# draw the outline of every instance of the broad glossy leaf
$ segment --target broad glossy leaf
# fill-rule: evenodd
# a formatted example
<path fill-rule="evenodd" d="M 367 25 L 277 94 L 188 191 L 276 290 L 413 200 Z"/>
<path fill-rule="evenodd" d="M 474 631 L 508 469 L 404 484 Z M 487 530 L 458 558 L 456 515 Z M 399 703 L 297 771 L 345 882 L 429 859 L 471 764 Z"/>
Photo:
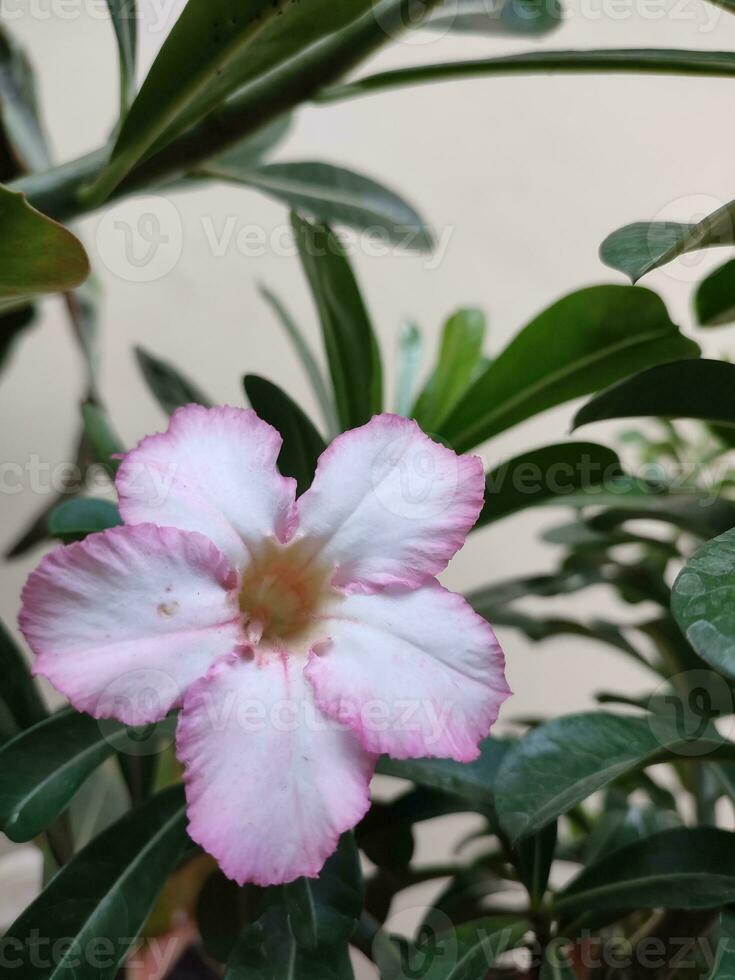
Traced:
<path fill-rule="evenodd" d="M 326 163 L 310 161 L 266 164 L 248 169 L 234 167 L 230 159 L 212 161 L 203 170 L 204 175 L 252 187 L 284 203 L 290 208 L 323 223 L 342 225 L 369 232 L 385 241 L 408 250 L 427 251 L 434 247 L 431 232 L 415 209 L 396 193 L 373 180 L 353 171 Z"/>
<path fill-rule="evenodd" d="M 298 945 L 291 932 L 285 907 L 275 901 L 272 905 L 256 923 L 248 927 L 238 942 L 230 958 L 225 975 L 225 980 L 303 980 L 353 980 L 354 976 L 346 942 L 310 949 Z"/>
<path fill-rule="evenodd" d="M 16 301 L 39 294 L 67 291 L 79 285 L 89 275 L 89 262 L 83 246 L 69 230 L 37 211 L 28 204 L 24 196 L 0 186 L 0 228 L 2 232 L 0 239 L 0 301 Z"/>
<path fill-rule="evenodd" d="M 361 915 L 363 906 L 363 883 L 359 857 L 353 834 L 349 833 L 342 836 L 337 852 L 327 861 L 317 879 L 302 878 L 284 887 L 285 902 L 291 931 L 298 945 L 309 950 L 316 950 L 321 946 L 339 944 L 350 938 Z"/>
<path fill-rule="evenodd" d="M 119 461 L 118 457 L 124 453 L 124 448 L 120 439 L 114 430 L 106 410 L 103 406 L 95 402 L 87 401 L 82 406 L 82 414 L 84 426 L 84 437 L 94 460 L 104 468 L 112 480 L 119 466 Z"/>
<path fill-rule="evenodd" d="M 334 101 L 417 84 L 446 81 L 451 79 L 497 75 L 545 73 L 631 73 L 676 74 L 731 77 L 735 74 L 735 56 L 729 51 L 706 51 L 671 49 L 610 49 L 595 50 L 557 50 L 535 51 L 492 58 L 419 65 L 389 70 L 359 78 L 355 81 L 326 88 L 319 94 L 317 101 Z"/>
<path fill-rule="evenodd" d="M 100 723 L 89 716 L 70 711 L 64 711 L 46 718 L 20 734 L 0 749 L 0 828 L 15 842 L 29 841 L 51 825 L 66 808 L 81 785 L 115 750 L 116 736 L 125 730 L 117 726 Z"/>
<path fill-rule="evenodd" d="M 278 458 L 279 471 L 284 475 L 296 479 L 299 495 L 311 486 L 319 456 L 327 447 L 309 418 L 293 400 L 276 385 L 256 375 L 247 375 L 244 380 L 245 391 L 252 407 L 260 417 L 276 428 L 283 438 L 283 445 Z"/>
<path fill-rule="evenodd" d="M 632 373 L 655 364 L 698 355 L 698 346 L 680 334 L 659 296 L 643 288 L 611 285 L 587 288 L 564 297 L 535 318 L 486 369 L 469 389 L 440 428 L 440 433 L 458 451 L 465 451 L 530 417 L 562 403 L 600 389 Z"/>
<path fill-rule="evenodd" d="M 672 592 L 672 611 L 687 640 L 702 658 L 727 677 L 735 678 L 735 531 L 729 531 L 698 549 L 679 575 Z"/>
<path fill-rule="evenodd" d="M 122 110 L 125 110 L 134 96 L 136 80 L 137 28 L 137 19 L 136 0 L 106 0 L 109 9 L 117 42 L 120 72 L 120 98 Z"/>
<path fill-rule="evenodd" d="M 731 901 L 735 884 L 735 834 L 713 828 L 700 828 L 666 830 L 617 850 L 602 860 L 585 868 L 554 900 L 554 910 L 566 920 L 591 910 L 624 912 L 630 909 L 651 908 L 697 909 L 716 908 Z"/>
<path fill-rule="evenodd" d="M 0 36 L 0 114 L 4 131 L 19 170 L 24 171 L 44 170 L 51 166 L 51 162 L 46 135 L 41 124 L 38 110 L 35 79 L 33 69 L 24 52 L 7 32 L 1 31 Z"/>
<path fill-rule="evenodd" d="M 158 893 L 190 844 L 186 832 L 185 802 L 182 788 L 178 786 L 162 792 L 145 804 L 133 810 L 95 839 L 58 872 L 41 894 L 10 927 L 5 936 L 6 950 L 12 954 L 22 980 L 112 980 L 143 926 Z"/>
<path fill-rule="evenodd" d="M 486 320 L 482 311 L 468 308 L 460 310 L 448 319 L 444 327 L 436 366 L 416 402 L 412 415 L 425 431 L 431 433 L 437 429 L 460 399 L 481 369 L 483 362 L 483 345 L 486 328 Z"/>
<path fill-rule="evenodd" d="M 194 403 L 208 407 L 212 404 L 196 385 L 187 378 L 176 368 L 168 362 L 152 355 L 141 347 L 137 347 L 135 352 L 138 363 L 149 389 L 164 412 L 171 415 L 177 408 Z"/>
<path fill-rule="evenodd" d="M 382 409 L 382 372 L 377 342 L 355 277 L 342 245 L 336 235 L 327 226 L 311 224 L 293 213 L 292 221 L 302 263 L 318 310 L 332 381 L 340 424 L 343 430 L 361 426 Z"/>
<path fill-rule="evenodd" d="M 406 417 L 410 416 L 414 398 L 414 392 L 420 368 L 423 343 L 422 335 L 419 327 L 411 322 L 404 322 L 401 328 L 398 347 L 398 366 L 395 399 L 395 410 L 397 414 Z"/>
<path fill-rule="evenodd" d="M 706 729 L 699 737 L 683 723 L 677 727 L 676 705 L 672 703 L 671 716 L 622 716 L 601 712 L 594 712 L 564 716 L 535 728 L 509 750 L 500 766 L 494 786 L 496 811 L 503 826 L 513 841 L 534 832 L 626 773 L 662 761 L 680 758 L 730 757 L 735 754 L 735 747 L 709 735 Z M 697 755 L 691 754 L 695 742 Z"/>
<path fill-rule="evenodd" d="M 703 279 L 698 286 L 694 298 L 694 304 L 699 324 L 705 327 L 714 327 L 731 323 L 735 320 L 735 260 L 730 260 Z"/>
<path fill-rule="evenodd" d="M 666 264 L 682 254 L 710 247 L 735 244 L 735 202 L 731 202 L 695 224 L 668 222 L 639 222 L 628 225 L 614 232 L 605 239 L 600 247 L 600 257 L 607 264 L 627 274 L 634 282 L 649 272 Z"/>
<path fill-rule="evenodd" d="M 693 359 L 655 366 L 632 376 L 597 395 L 580 409 L 574 419 L 574 428 L 593 422 L 611 419 L 645 416 L 669 418 L 691 418 L 735 425 L 735 400 L 732 395 L 735 388 L 735 365 L 721 361 Z"/>
<path fill-rule="evenodd" d="M 465 764 L 443 759 L 394 760 L 384 756 L 378 762 L 379 773 L 409 780 L 426 787 L 455 795 L 476 804 L 485 805 L 492 804 L 495 780 L 501 763 L 512 743 L 506 740 L 493 737 L 485 740 L 481 745 L 481 755 L 476 761 Z"/>
<path fill-rule="evenodd" d="M 568 442 L 543 447 L 515 457 L 486 474 L 485 502 L 476 529 L 533 506 L 554 503 L 567 506 L 568 498 L 576 500 L 580 493 L 588 493 L 591 501 L 608 488 L 615 488 L 617 479 L 622 473 L 618 456 L 615 452 L 599 444 L 582 442 Z"/>
<path fill-rule="evenodd" d="M 333 401 L 321 369 L 299 328 L 278 296 L 261 284 L 259 288 L 260 294 L 269 305 L 289 338 L 304 369 L 315 397 L 319 405 L 329 435 L 334 436 L 339 432 Z"/>
<path fill-rule="evenodd" d="M 44 720 L 47 716 L 47 712 L 30 672 L 26 659 L 4 623 L 0 620 L 0 675 L 3 679 L 2 686 L 2 699 L 11 715 L 15 724 L 19 730 L 24 730 Z"/>
<path fill-rule="evenodd" d="M 435 934 L 431 926 L 431 916 L 428 917 L 428 931 L 425 927 L 420 931 L 429 935 L 422 943 L 422 937 L 417 941 L 409 957 L 408 968 L 403 975 L 421 980 L 475 980 L 486 975 L 498 957 L 519 946 L 530 927 L 528 920 L 521 916 L 499 916 L 485 918 L 462 924 L 445 934 Z"/>
<path fill-rule="evenodd" d="M 427 28 L 452 32 L 508 36 L 521 35 L 537 36 L 547 33 L 560 25 L 562 18 L 562 9 L 558 0 L 486 0 L 447 0 L 436 15 L 426 24 Z"/>
<path fill-rule="evenodd" d="M 58 504 L 50 514 L 48 520 L 48 530 L 50 535 L 65 540 L 77 540 L 89 534 L 109 529 L 122 523 L 118 508 L 111 502 L 103 499 L 87 498 L 74 498 Z"/>

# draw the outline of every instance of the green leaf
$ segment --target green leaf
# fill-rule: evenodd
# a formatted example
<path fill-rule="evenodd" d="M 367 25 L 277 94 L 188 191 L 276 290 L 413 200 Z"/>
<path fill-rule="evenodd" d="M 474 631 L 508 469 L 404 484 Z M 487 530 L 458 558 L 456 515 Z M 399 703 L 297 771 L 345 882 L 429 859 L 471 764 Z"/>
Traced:
<path fill-rule="evenodd" d="M 698 346 L 680 334 L 659 297 L 651 291 L 637 287 L 609 285 L 587 288 L 564 297 L 535 318 L 486 369 L 465 394 L 440 429 L 440 434 L 459 452 L 467 450 L 530 417 L 567 401 L 598 390 L 633 372 L 664 361 L 697 356 Z"/>
<path fill-rule="evenodd" d="M 573 428 L 603 420 L 644 416 L 668 418 L 691 418 L 735 425 L 735 401 L 732 396 L 735 383 L 735 365 L 715 360 L 697 359 L 657 365 L 622 381 L 597 395 L 582 407 L 575 416 Z"/>
<path fill-rule="evenodd" d="M 397 194 L 371 179 L 353 171 L 326 163 L 309 161 L 276 163 L 245 169 L 233 166 L 231 157 L 212 161 L 201 170 L 202 175 L 255 188 L 284 203 L 290 208 L 319 222 L 342 225 L 369 232 L 385 241 L 406 249 L 422 252 L 431 250 L 433 243 L 431 232 L 417 212 Z"/>
<path fill-rule="evenodd" d="M 729 757 L 735 753 L 735 748 L 706 730 L 695 738 L 677 716 L 678 705 L 672 702 L 670 714 L 646 716 L 620 716 L 602 712 L 593 712 L 564 716 L 535 728 L 509 750 L 498 771 L 494 789 L 496 811 L 503 827 L 514 841 L 537 831 L 625 773 L 663 761 L 691 756 L 698 758 Z"/>
<path fill-rule="evenodd" d="M 360 78 L 354 81 L 325 88 L 320 92 L 317 101 L 330 102 L 410 85 L 446 81 L 451 79 L 500 75 L 545 73 L 642 73 L 731 77 L 735 74 L 735 57 L 731 52 L 666 49 L 615 49 L 536 51 L 493 58 L 419 65 L 389 70 Z"/>
<path fill-rule="evenodd" d="M 0 316 L 0 369 L 4 368 L 10 359 L 19 340 L 34 323 L 37 318 L 37 310 L 35 305 L 26 305 L 15 309 L 11 309 L 6 313 Z"/>
<path fill-rule="evenodd" d="M 568 942 L 565 938 L 558 938 L 549 943 L 544 951 L 544 956 L 540 971 L 539 980 L 576 980 L 576 972 L 573 965 L 568 958 L 566 950 Z"/>
<path fill-rule="evenodd" d="M 320 947 L 342 943 L 350 938 L 362 913 L 363 903 L 363 884 L 359 858 L 353 834 L 347 833 L 341 839 L 338 849 L 325 865 L 317 879 L 302 878 L 284 887 L 284 897 L 291 931 L 298 945 L 309 950 L 315 950 Z"/>
<path fill-rule="evenodd" d="M 481 745 L 481 755 L 476 761 L 465 764 L 443 759 L 394 760 L 384 756 L 378 762 L 378 773 L 412 781 L 420 785 L 459 796 L 470 802 L 484 806 L 492 804 L 495 781 L 500 766 L 512 743 L 493 737 L 485 740 Z"/>
<path fill-rule="evenodd" d="M 538 36 L 550 32 L 561 24 L 563 13 L 559 0 L 510 0 L 450 0 L 443 5 L 436 16 L 432 17 L 426 25 L 427 28 L 462 33 L 475 33 L 491 35 L 519 35 Z"/>
<path fill-rule="evenodd" d="M 118 47 L 120 78 L 120 91 L 121 117 L 125 114 L 126 109 L 134 97 L 136 84 L 137 26 L 137 13 L 135 0 L 107 0 Z"/>
<path fill-rule="evenodd" d="M 326 226 L 311 224 L 293 213 L 292 221 L 301 260 L 317 306 L 332 380 L 340 425 L 344 431 L 364 424 L 382 408 L 382 382 L 380 358 L 376 339 L 356 280 L 341 243 L 335 234 Z"/>
<path fill-rule="evenodd" d="M 682 631 L 691 645 L 704 660 L 727 677 L 735 678 L 735 531 L 729 531 L 699 549 L 682 570 L 672 590 L 672 611 Z"/>
<path fill-rule="evenodd" d="M 226 171 L 243 172 L 252 168 L 268 155 L 285 139 L 292 127 L 292 117 L 288 114 L 284 114 L 238 142 L 223 153 L 203 165 L 203 170 L 207 172 Z"/>
<path fill-rule="evenodd" d="M 117 506 L 108 500 L 90 498 L 78 498 L 65 501 L 57 505 L 48 517 L 48 531 L 51 536 L 67 540 L 78 540 L 89 534 L 105 530 L 120 525 L 122 521 Z"/>
<path fill-rule="evenodd" d="M 329 435 L 334 436 L 339 432 L 336 418 L 334 405 L 325 380 L 318 364 L 299 328 L 294 322 L 285 306 L 277 296 L 262 284 L 259 288 L 260 294 L 269 305 L 289 338 L 304 369 L 315 397 L 319 405 Z"/>
<path fill-rule="evenodd" d="M 119 726 L 103 726 L 91 716 L 65 711 L 47 718 L 23 732 L 0 749 L 0 828 L 15 842 L 28 842 L 48 827 L 66 808 L 81 785 L 99 765 L 115 751 L 114 736 Z"/>
<path fill-rule="evenodd" d="M 527 452 L 504 463 L 486 475 L 485 505 L 475 528 L 494 522 L 530 507 L 551 503 L 567 505 L 569 499 L 577 500 L 580 493 L 588 493 L 593 503 L 596 493 L 604 493 L 607 488 L 615 488 L 615 481 L 622 473 L 617 453 L 596 443 L 568 442 L 544 447 Z"/>
<path fill-rule="evenodd" d="M 41 124 L 37 102 L 36 86 L 33 69 L 25 54 L 10 35 L 4 31 L 0 31 L 0 118 L 19 171 L 43 171 L 52 165 L 46 135 Z"/>
<path fill-rule="evenodd" d="M 668 829 L 620 849 L 584 869 L 554 900 L 554 912 L 563 916 L 566 920 L 590 910 L 623 913 L 629 909 L 652 908 L 672 908 L 685 910 L 715 908 L 732 901 L 735 884 L 735 834 L 713 828 Z"/>
<path fill-rule="evenodd" d="M 346 942 L 312 949 L 307 949 L 297 944 L 289 928 L 288 915 L 284 907 L 274 903 L 254 925 L 246 928 L 230 958 L 225 975 L 225 980 L 317 980 L 354 980 L 353 974 Z"/>
<path fill-rule="evenodd" d="M 103 406 L 91 401 L 87 401 L 82 406 L 82 414 L 84 426 L 84 435 L 95 461 L 104 468 L 112 480 L 119 466 L 119 460 L 114 457 L 124 454 L 123 444 L 113 429 L 108 414 Z"/>
<path fill-rule="evenodd" d="M 449 318 L 444 327 L 436 366 L 415 404 L 412 415 L 426 432 L 433 432 L 437 429 L 465 393 L 483 363 L 483 345 L 486 328 L 485 316 L 482 311 L 475 309 L 462 309 Z"/>
<path fill-rule="evenodd" d="M 411 954 L 404 975 L 421 980 L 475 980 L 486 975 L 499 956 L 517 947 L 530 927 L 528 920 L 521 916 L 508 916 L 498 915 L 465 923 L 444 934 L 435 935 L 429 918 L 428 938 L 423 943 L 420 939 Z"/>
<path fill-rule="evenodd" d="M 639 222 L 624 226 L 607 237 L 600 247 L 600 257 L 605 263 L 629 276 L 634 282 L 651 271 L 666 264 L 682 254 L 710 247 L 735 244 L 735 202 L 730 202 L 696 224 L 669 222 Z"/>
<path fill-rule="evenodd" d="M 699 324 L 705 327 L 714 327 L 731 323 L 735 320 L 735 260 L 730 260 L 703 279 L 698 286 L 694 298 L 694 304 Z"/>
<path fill-rule="evenodd" d="M 32 678 L 25 658 L 4 623 L 0 620 L 0 674 L 3 678 L 2 691 L 2 698 L 18 729 L 22 731 L 44 720 L 48 715 L 35 683 Z"/>
<path fill-rule="evenodd" d="M 557 840 L 557 821 L 552 821 L 540 831 L 519 841 L 516 850 L 515 863 L 522 881 L 528 892 L 532 909 L 537 910 L 541 907 L 547 888 Z"/>
<path fill-rule="evenodd" d="M 311 486 L 319 456 L 327 447 L 309 418 L 292 399 L 276 385 L 256 375 L 247 375 L 244 380 L 245 391 L 252 407 L 261 418 L 275 427 L 283 438 L 283 445 L 278 458 L 279 471 L 285 476 L 292 477 L 297 481 L 297 490 L 300 495 Z"/>
<path fill-rule="evenodd" d="M 212 404 L 210 400 L 200 391 L 196 385 L 183 375 L 171 364 L 150 354 L 141 347 L 136 347 L 135 351 L 138 365 L 151 392 L 165 413 L 171 414 L 178 408 L 192 403 L 208 407 Z"/>
<path fill-rule="evenodd" d="M 113 980 L 150 912 L 157 895 L 189 844 L 186 832 L 185 805 L 182 788 L 178 786 L 163 792 L 129 813 L 95 839 L 59 871 L 40 895 L 11 926 L 4 937 L 5 948 L 24 980 Z"/>
<path fill-rule="evenodd" d="M 404 417 L 410 417 L 414 398 L 414 392 L 420 367 L 423 344 L 422 334 L 418 326 L 411 322 L 404 322 L 401 327 L 398 348 L 398 366 L 395 399 L 395 412 Z"/>
<path fill-rule="evenodd" d="M 30 206 L 24 196 L 0 186 L 0 226 L 2 233 L 0 240 L 0 301 L 15 301 L 41 294 L 66 291 L 77 286 L 87 278 L 90 270 L 88 258 L 80 242 L 70 231 Z"/>
<path fill-rule="evenodd" d="M 735 975 L 735 908 L 731 905 L 722 910 L 719 919 L 718 940 L 716 948 L 717 956 L 708 980 L 727 980 Z"/>

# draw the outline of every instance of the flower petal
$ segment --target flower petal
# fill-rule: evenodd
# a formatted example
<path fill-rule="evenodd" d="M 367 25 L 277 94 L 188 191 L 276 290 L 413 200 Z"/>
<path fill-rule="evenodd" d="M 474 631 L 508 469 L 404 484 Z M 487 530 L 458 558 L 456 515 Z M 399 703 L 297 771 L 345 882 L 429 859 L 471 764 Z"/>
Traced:
<path fill-rule="evenodd" d="M 478 457 L 468 455 L 460 456 L 428 438 L 413 421 L 390 415 L 379 415 L 364 426 L 339 436 L 321 456 L 312 486 L 299 500 L 300 534 L 321 540 L 323 557 L 338 566 L 335 584 L 353 591 L 364 591 L 396 584 L 416 586 L 440 572 L 463 543 L 482 508 L 484 489 L 483 467 Z"/>
<path fill-rule="evenodd" d="M 305 672 L 315 692 L 316 703 L 325 714 L 352 727 L 368 752 L 387 753 L 396 758 L 449 757 L 465 763 L 478 757 L 478 742 L 486 737 L 510 691 L 504 676 L 504 657 L 491 627 L 460 597 L 434 582 L 413 591 L 394 590 L 372 595 L 351 595 L 335 600 L 323 626 L 330 639 L 314 647 Z"/>
<path fill-rule="evenodd" d="M 34 673 L 44 675 L 78 709 L 99 718 L 115 718 L 131 726 L 159 721 L 178 703 L 191 683 L 205 674 L 215 659 L 228 653 L 241 639 L 241 620 L 237 603 L 237 576 L 219 550 L 202 535 L 148 525 L 114 528 L 48 554 L 29 578 L 24 589 L 20 626 L 36 657 Z"/>
<path fill-rule="evenodd" d="M 361 820 L 369 806 L 369 785 L 375 763 L 352 734 L 324 717 L 314 706 L 311 691 L 303 676 L 304 657 L 260 650 L 250 660 L 236 654 L 216 664 L 205 679 L 193 686 L 186 698 L 177 733 L 178 758 L 185 764 L 190 836 L 217 859 L 224 873 L 242 885 L 246 880 L 263 886 L 288 882 L 302 876 L 315 877 L 336 848 L 340 835 Z"/>
<path fill-rule="evenodd" d="M 208 409 L 191 404 L 173 412 L 167 433 L 147 437 L 124 458 L 116 479 L 121 513 L 126 524 L 151 523 L 204 533 L 238 568 L 246 564 L 249 548 L 265 537 L 275 535 L 282 541 L 287 539 L 295 520 L 295 480 L 280 476 L 276 463 L 282 443 L 280 435 L 251 410 L 223 407 Z"/>

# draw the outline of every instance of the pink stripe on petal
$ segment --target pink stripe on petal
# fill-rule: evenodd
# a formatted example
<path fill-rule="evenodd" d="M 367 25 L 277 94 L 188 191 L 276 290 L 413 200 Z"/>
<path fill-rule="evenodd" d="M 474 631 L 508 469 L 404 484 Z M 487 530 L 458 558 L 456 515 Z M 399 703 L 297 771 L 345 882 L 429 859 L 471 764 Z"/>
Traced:
<path fill-rule="evenodd" d="M 482 463 L 477 456 L 460 456 L 428 438 L 413 421 L 387 414 L 374 417 L 368 424 L 339 436 L 321 456 L 312 487 L 299 499 L 300 535 L 316 537 L 321 543 L 323 557 L 337 566 L 335 584 L 350 591 L 370 591 L 391 585 L 417 586 L 443 570 L 477 520 L 483 504 L 484 478 Z"/>
<path fill-rule="evenodd" d="M 468 762 L 478 757 L 478 743 L 488 735 L 502 704 L 511 693 L 504 676 L 504 657 L 491 627 L 462 598 L 433 582 L 413 591 L 394 590 L 372 595 L 349 595 L 335 602 L 325 614 L 324 631 L 330 640 L 316 645 L 305 673 L 314 690 L 316 702 L 323 712 L 354 729 L 366 750 L 402 759 L 428 756 Z"/>
<path fill-rule="evenodd" d="M 190 836 L 215 858 L 226 875 L 241 884 L 250 882 L 265 886 L 289 882 L 301 876 L 315 877 L 336 848 L 341 834 L 359 822 L 369 807 L 369 786 L 375 763 L 352 734 L 335 725 L 315 708 L 311 691 L 303 676 L 304 658 L 261 649 L 255 656 L 237 653 L 215 665 L 206 678 L 196 684 L 187 695 L 177 731 L 178 758 L 184 763 Z"/>
<path fill-rule="evenodd" d="M 191 404 L 175 411 L 165 433 L 147 437 L 125 457 L 116 478 L 121 513 L 126 524 L 151 523 L 200 532 L 208 536 L 238 568 L 246 564 L 250 547 L 271 535 L 286 541 L 295 527 L 295 481 L 280 475 L 276 463 L 283 442 L 278 432 L 250 410 L 229 407 L 207 408 Z"/>
<path fill-rule="evenodd" d="M 46 677 L 78 709 L 99 718 L 115 718 L 127 724 L 138 725 L 158 721 L 180 703 L 187 688 L 240 641 L 242 628 L 237 601 L 238 577 L 220 551 L 203 535 L 149 525 L 113 528 L 47 554 L 24 587 L 20 626 L 36 658 L 33 672 Z"/>

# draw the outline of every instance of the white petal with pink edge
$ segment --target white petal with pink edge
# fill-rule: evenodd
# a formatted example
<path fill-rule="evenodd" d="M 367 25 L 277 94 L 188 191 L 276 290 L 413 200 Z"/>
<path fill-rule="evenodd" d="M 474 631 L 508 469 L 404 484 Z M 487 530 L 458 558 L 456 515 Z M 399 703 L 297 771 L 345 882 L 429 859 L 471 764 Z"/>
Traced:
<path fill-rule="evenodd" d="M 487 735 L 510 691 L 504 676 L 504 657 L 491 627 L 462 598 L 433 582 L 413 591 L 395 589 L 372 595 L 349 595 L 335 601 L 331 610 L 325 613 L 324 628 L 330 639 L 315 646 L 305 673 L 315 692 L 316 703 L 326 714 L 352 727 L 368 752 L 386 753 L 400 759 L 430 756 L 468 762 L 478 757 L 478 743 Z"/>
<path fill-rule="evenodd" d="M 127 724 L 138 725 L 158 721 L 179 704 L 189 685 L 206 673 L 215 660 L 231 651 L 243 637 L 237 601 L 238 577 L 223 554 L 203 535 L 147 525 L 114 528 L 48 554 L 29 578 L 23 592 L 23 605 L 19 620 L 22 631 L 35 654 L 34 673 L 44 676 L 80 710 L 99 718 L 115 718 Z"/>
<path fill-rule="evenodd" d="M 286 541 L 295 520 L 295 481 L 281 476 L 276 463 L 283 441 L 277 431 L 250 410 L 226 407 L 208 409 L 193 404 L 179 409 L 172 415 L 167 433 L 147 437 L 124 458 L 116 478 L 121 514 L 127 524 L 151 523 L 204 533 L 240 568 L 247 562 L 249 549 L 270 535 Z"/>
<path fill-rule="evenodd" d="M 261 651 L 249 659 L 237 654 L 215 665 L 206 678 L 193 686 L 186 698 L 177 733 L 177 754 L 185 766 L 190 836 L 216 858 L 224 873 L 239 883 L 250 882 L 264 886 L 285 883 L 301 876 L 315 877 L 336 848 L 341 834 L 359 822 L 369 807 L 369 785 L 376 759 L 364 751 L 356 737 L 325 717 L 315 708 L 311 691 L 303 676 L 304 657 Z"/>
<path fill-rule="evenodd" d="M 323 557 L 337 566 L 335 584 L 353 591 L 364 591 L 396 584 L 416 586 L 444 569 L 478 518 L 483 503 L 484 487 L 483 467 L 478 457 L 468 455 L 460 456 L 428 438 L 413 421 L 390 415 L 379 415 L 364 426 L 337 437 L 320 458 L 313 485 L 299 500 L 300 534 L 320 540 Z"/>

